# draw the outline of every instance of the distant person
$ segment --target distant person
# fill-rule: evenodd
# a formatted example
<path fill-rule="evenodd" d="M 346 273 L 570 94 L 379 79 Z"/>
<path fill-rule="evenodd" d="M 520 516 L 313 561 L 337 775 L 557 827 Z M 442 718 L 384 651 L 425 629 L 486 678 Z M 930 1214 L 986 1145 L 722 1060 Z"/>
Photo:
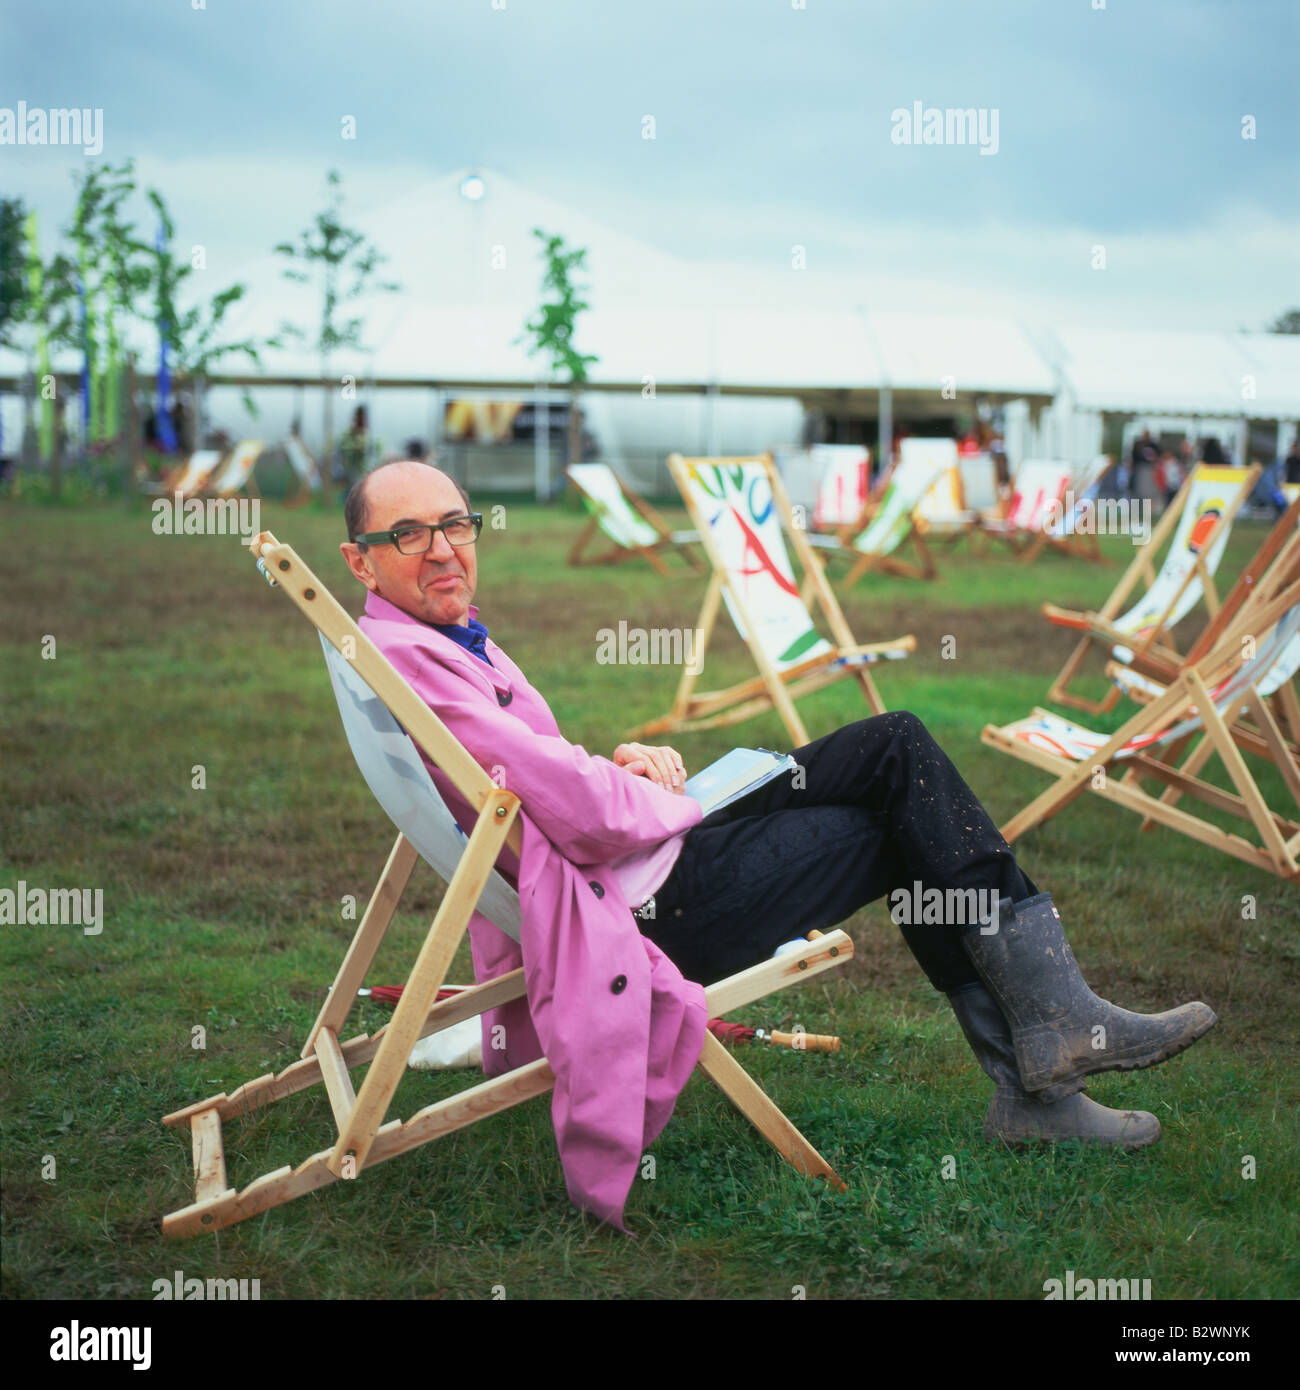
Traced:
<path fill-rule="evenodd" d="M 351 426 L 339 445 L 339 466 L 342 480 L 350 489 L 366 471 L 369 451 L 369 435 L 367 411 L 365 405 L 358 405 L 354 412 Z"/>
<path fill-rule="evenodd" d="M 1162 454 L 1157 466 L 1156 479 L 1156 486 L 1163 494 L 1166 508 L 1172 504 L 1178 493 L 1184 480 L 1183 467 L 1179 459 L 1172 451 L 1167 450 Z"/>
<path fill-rule="evenodd" d="M 1138 489 L 1139 471 L 1143 464 L 1154 469 L 1158 461 L 1160 454 L 1158 446 L 1151 436 L 1150 430 L 1144 428 L 1140 436 L 1133 443 L 1126 490 L 1135 495 Z"/>
<path fill-rule="evenodd" d="M 1210 437 L 1203 441 L 1202 459 L 1206 464 L 1215 465 L 1226 465 L 1228 460 L 1217 437 Z"/>
<path fill-rule="evenodd" d="M 403 458 L 423 463 L 428 457 L 428 447 L 423 440 L 417 438 L 407 441 Z"/>
<path fill-rule="evenodd" d="M 1300 484 L 1300 438 L 1293 440 L 1285 459 L 1285 482 L 1289 484 Z"/>

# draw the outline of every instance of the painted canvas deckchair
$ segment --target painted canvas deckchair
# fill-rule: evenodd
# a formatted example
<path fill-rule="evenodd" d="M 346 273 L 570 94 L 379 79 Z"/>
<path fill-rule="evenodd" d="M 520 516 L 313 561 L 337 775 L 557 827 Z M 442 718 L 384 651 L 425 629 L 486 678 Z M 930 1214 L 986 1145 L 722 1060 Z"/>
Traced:
<path fill-rule="evenodd" d="M 1192 472 L 1100 610 L 1093 612 L 1073 611 L 1046 602 L 1041 609 L 1051 623 L 1079 631 L 1082 635 L 1049 689 L 1048 700 L 1096 714 L 1112 709 L 1121 695 L 1113 685 L 1101 700 L 1091 700 L 1071 692 L 1069 688 L 1093 647 L 1111 648 L 1110 656 L 1123 663 L 1148 650 L 1175 662 L 1179 659 L 1170 631 L 1203 600 L 1212 618 L 1220 605 L 1213 581 L 1236 516 L 1249 495 L 1260 470 L 1258 464 L 1245 470 L 1201 464 Z M 1169 546 L 1158 574 L 1152 562 L 1168 540 Z M 1133 599 L 1140 580 L 1146 582 L 1146 590 Z"/>
<path fill-rule="evenodd" d="M 265 446 L 260 441 L 244 440 L 235 445 L 225 463 L 212 477 L 205 490 L 208 494 L 218 497 L 233 496 L 246 489 L 257 496 L 257 490 L 253 478 L 253 470 Z"/>
<path fill-rule="evenodd" d="M 900 462 L 904 456 L 936 464 L 938 472 L 916 509 L 920 529 L 928 541 L 950 544 L 976 533 L 979 514 L 968 505 L 956 442 L 950 439 L 911 438 L 900 443 Z M 988 466 L 992 477 L 991 459 Z"/>
<path fill-rule="evenodd" d="M 1095 510 L 1104 482 L 1116 466 L 1116 460 L 1105 454 L 1074 470 L 1063 504 L 1025 548 L 1020 557 L 1023 563 L 1031 563 L 1046 547 L 1068 556 L 1083 558 L 1104 563 L 1098 539 Z"/>
<path fill-rule="evenodd" d="M 282 447 L 299 484 L 298 492 L 286 500 L 286 505 L 299 506 L 321 490 L 321 475 L 316 461 L 299 436 L 291 432 L 284 440 Z"/>
<path fill-rule="evenodd" d="M 1183 665 L 1194 662 L 1215 647 L 1230 624 L 1252 641 L 1257 641 L 1253 611 L 1271 599 L 1286 583 L 1300 577 L 1300 497 L 1299 493 L 1241 574 L 1219 610 L 1192 646 Z M 1292 757 L 1300 760 L 1300 707 L 1293 684 L 1300 665 L 1300 637 L 1293 640 L 1258 684 L 1258 693 L 1270 704 L 1275 721 L 1285 737 L 1287 749 Z M 1147 703 L 1163 694 L 1182 668 L 1148 652 L 1128 665 L 1109 663 L 1106 671 L 1125 695 L 1139 703 Z M 1239 719 L 1230 726 L 1235 740 L 1247 751 L 1272 759 L 1275 751 L 1260 730 L 1247 719 Z M 1188 739 L 1171 745 L 1166 761 L 1180 757 Z M 1170 788 L 1163 799 L 1178 799 Z"/>
<path fill-rule="evenodd" d="M 1040 707 L 1024 719 L 1002 727 L 985 726 L 983 742 L 1053 774 L 1057 781 L 1001 828 L 1009 843 L 1089 790 L 1142 816 L 1145 822 L 1166 826 L 1246 862 L 1289 879 L 1300 877 L 1300 806 L 1300 770 L 1266 704 L 1262 687 L 1300 635 L 1300 581 L 1299 577 L 1228 627 L 1216 647 L 1200 660 L 1185 664 L 1172 684 L 1112 734 L 1092 732 Z M 1285 816 L 1268 804 L 1234 737 L 1233 726 L 1247 714 L 1262 732 L 1292 803 Z M 1146 779 L 1243 821 L 1255 836 L 1231 832 L 1142 787 Z M 1187 761 L 1176 767 L 1162 755 L 1169 747 L 1191 736 L 1200 740 Z M 1228 791 L 1197 776 L 1212 759 L 1217 759 L 1235 791 Z M 1245 623 L 1261 634 L 1253 643 L 1244 643 Z"/>
<path fill-rule="evenodd" d="M 873 714 L 886 710 L 868 668 L 877 661 L 905 657 L 917 645 L 912 635 L 874 644 L 857 644 L 804 532 L 794 525 L 789 499 L 769 455 L 725 458 L 686 458 L 674 453 L 667 462 L 698 530 L 713 569 L 696 626 L 700 633 L 694 662 L 684 670 L 670 713 L 628 734 L 628 738 L 730 725 L 775 708 L 795 747 L 810 741 L 795 702 L 805 695 L 846 677 L 857 681 Z M 695 692 L 719 611 L 724 603 L 760 674 L 722 690 Z M 799 592 L 786 547 L 787 535 L 831 633 L 831 641 L 821 636 Z"/>
<path fill-rule="evenodd" d="M 641 555 L 658 573 L 667 576 L 669 572 L 662 559 L 662 552 L 675 549 L 696 572 L 702 572 L 702 566 L 688 547 L 699 538 L 694 532 L 673 532 L 647 501 L 627 487 L 608 465 L 600 463 L 570 465 L 565 473 L 592 515 L 569 553 L 568 564 L 576 566 L 619 563 Z M 598 531 L 613 543 L 611 548 L 595 556 L 584 556 L 583 551 Z"/>
<path fill-rule="evenodd" d="M 1068 463 L 1044 460 L 1026 460 L 1018 471 L 1011 498 L 1001 516 L 982 516 L 978 523 L 981 532 L 991 540 L 1002 542 L 1024 559 L 1036 540 L 1045 534 L 1050 523 L 1059 517 L 1062 502 L 1073 475 L 1073 469 Z"/>
<path fill-rule="evenodd" d="M 932 579 L 938 574 L 918 523 L 916 509 L 942 467 L 926 453 L 908 450 L 909 441 L 903 441 L 900 458 L 875 499 L 870 499 L 853 525 L 842 527 L 834 538 L 810 533 L 808 540 L 828 558 L 842 555 L 853 562 L 844 582 L 851 586 L 870 570 L 902 577 Z M 908 563 L 897 554 L 910 541 L 918 563 Z"/>
<path fill-rule="evenodd" d="M 969 511 L 984 515 L 999 515 L 1006 499 L 1000 493 L 996 464 L 991 454 L 983 452 L 971 454 L 958 454 L 957 464 L 961 480 L 963 506 Z"/>
<path fill-rule="evenodd" d="M 863 445 L 815 445 L 810 447 L 809 454 L 813 467 L 821 470 L 812 524 L 815 531 L 824 532 L 836 531 L 860 522 L 869 494 L 870 451 Z"/>
<path fill-rule="evenodd" d="M 200 450 L 192 453 L 182 466 L 172 472 L 163 482 L 161 490 L 166 495 L 179 494 L 182 498 L 197 494 L 202 491 L 209 478 L 220 463 L 222 456 L 220 450 Z"/>
<path fill-rule="evenodd" d="M 480 911 L 513 939 L 519 938 L 520 906 L 515 889 L 494 867 L 503 848 L 520 849 L 519 799 L 496 784 L 360 629 L 292 549 L 264 531 L 250 545 L 264 575 L 284 591 L 317 628 L 348 741 L 368 786 L 398 830 L 395 843 L 298 1062 L 165 1116 L 163 1123 L 190 1135 L 195 1179 L 194 1201 L 163 1218 L 163 1234 L 185 1237 L 229 1226 L 460 1129 L 550 1090 L 555 1077 L 543 1058 L 422 1108 L 406 1121 L 385 1118 L 416 1041 L 526 995 L 522 969 L 434 1002 L 473 913 Z M 295 1166 L 280 1167 L 236 1190 L 227 1176 L 223 1124 L 322 1084 L 334 1117 L 336 1136 Z M 446 879 L 447 889 L 407 979 L 392 1020 L 372 1036 L 361 1033 L 344 1040 L 346 1019 L 420 857 Z M 698 1064 L 795 1169 L 845 1188 L 833 1170 L 719 1041 L 707 1032 Z M 785 987 L 847 963 L 854 953 L 851 937 L 839 930 L 810 934 L 801 946 L 716 983 L 705 991 L 710 1017 L 719 1017 Z M 479 814 L 467 836 L 456 823 L 418 753 L 418 743 Z M 368 1062 L 370 1067 L 358 1089 L 350 1073 Z"/>

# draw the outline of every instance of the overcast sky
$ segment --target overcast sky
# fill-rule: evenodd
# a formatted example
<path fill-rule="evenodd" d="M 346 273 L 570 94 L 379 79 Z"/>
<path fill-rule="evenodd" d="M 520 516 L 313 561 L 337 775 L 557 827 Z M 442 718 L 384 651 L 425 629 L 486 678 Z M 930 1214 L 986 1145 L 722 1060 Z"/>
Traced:
<path fill-rule="evenodd" d="M 1104 0 L 931 0 L 653 0 L 314 0 L 177 0 L 0 0 L 0 107 L 102 107 L 105 159 L 136 158 L 141 175 L 168 194 L 182 243 L 202 241 L 232 269 L 295 232 L 319 204 L 323 171 L 341 168 L 354 212 L 391 203 L 405 188 L 469 165 L 484 166 L 685 259 L 788 267 L 792 244 L 805 245 L 809 268 L 830 274 L 888 276 L 903 308 L 912 282 L 947 287 L 954 310 L 1003 301 L 1011 312 L 1134 326 L 1254 328 L 1300 300 L 1300 4 L 1295 0 Z M 0 191 L 40 209 L 46 242 L 68 214 L 72 170 L 89 162 L 79 150 L 0 146 Z M 996 154 L 969 146 L 895 144 L 892 111 L 924 107 L 981 109 L 998 124 Z M 1092 269 L 1092 246 L 1106 246 L 1106 270 Z M 1242 139 L 1243 117 L 1253 117 L 1256 139 Z M 356 139 L 343 139 L 343 118 L 355 118 Z"/>

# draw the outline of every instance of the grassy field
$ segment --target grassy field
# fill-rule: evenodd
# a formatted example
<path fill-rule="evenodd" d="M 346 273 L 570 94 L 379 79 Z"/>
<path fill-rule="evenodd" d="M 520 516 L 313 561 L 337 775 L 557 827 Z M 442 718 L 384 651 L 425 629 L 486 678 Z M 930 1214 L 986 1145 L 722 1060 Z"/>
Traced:
<path fill-rule="evenodd" d="M 1206 1040 L 1165 1067 L 1096 1081 L 1097 1100 L 1153 1110 L 1165 1128 L 1161 1143 L 1135 1155 L 1064 1147 L 1017 1155 L 983 1144 L 978 1131 L 991 1088 L 878 902 L 847 923 L 859 949 L 851 967 L 746 1012 L 741 1022 L 841 1034 L 845 1048 L 833 1057 L 748 1048 L 743 1061 L 849 1182 L 842 1196 L 792 1174 L 698 1072 L 629 1199 L 630 1240 L 573 1211 L 566 1199 L 544 1099 L 230 1229 L 191 1241 L 163 1242 L 159 1218 L 193 1199 L 188 1141 L 158 1124 L 163 1113 L 294 1061 L 351 932 L 340 900 L 368 895 L 394 833 L 352 766 L 312 631 L 282 595 L 269 591 L 234 538 L 154 536 L 146 511 L 4 504 L 0 625 L 0 886 L 102 887 L 105 926 L 95 937 L 68 925 L 0 929 L 4 966 L 3 1286 L 6 1297 L 149 1299 L 156 1278 L 258 1278 L 262 1298 L 412 1297 L 607 1298 L 830 1298 L 1039 1298 L 1050 1277 L 1150 1278 L 1154 1298 L 1285 1297 L 1297 1294 L 1296 988 L 1300 980 L 1300 894 L 1291 886 L 1164 831 L 1139 836 L 1136 817 L 1087 797 L 1017 846 L 1028 872 L 1055 897 L 1086 975 L 1099 993 L 1141 1010 L 1203 997 L 1222 1019 Z M 920 714 L 1001 823 L 1047 783 L 1041 775 L 980 745 L 979 729 L 1040 704 L 1070 641 L 1036 615 L 1039 600 L 1095 605 L 1120 571 L 1048 555 L 1028 570 L 1005 558 L 942 554 L 936 584 L 868 579 L 842 601 L 859 641 L 915 632 L 919 650 L 877 676 L 886 704 Z M 578 571 L 563 564 L 580 515 L 512 503 L 480 543 L 480 616 L 550 701 L 568 737 L 607 755 L 625 729 L 668 708 L 675 670 L 597 665 L 600 627 L 693 625 L 703 582 L 659 579 L 643 566 Z M 334 1135 L 325 1095 L 309 1093 L 225 1128 L 233 1184 L 323 1148 Z M 266 505 L 261 523 L 294 545 L 356 613 L 362 597 L 337 556 L 338 516 Z M 421 867 L 370 982 L 396 984 L 440 897 L 441 883 Z M 694 770 L 736 743 L 784 745 L 780 723 L 768 716 L 736 728 L 672 739 Z M 812 737 L 865 714 L 861 698 L 844 683 L 803 704 Z M 466 1084 L 468 1074 L 407 1073 L 392 1113 L 402 1116 Z M 730 630 L 708 677 L 751 674 Z M 1263 532 L 1240 524 L 1222 572 L 1234 575 Z M 352 1015 L 357 1031 L 372 1031 L 390 1015 L 366 999 Z M 465 949 L 451 978 L 471 978 Z M 1112 562 L 1132 552 L 1107 540 Z"/>

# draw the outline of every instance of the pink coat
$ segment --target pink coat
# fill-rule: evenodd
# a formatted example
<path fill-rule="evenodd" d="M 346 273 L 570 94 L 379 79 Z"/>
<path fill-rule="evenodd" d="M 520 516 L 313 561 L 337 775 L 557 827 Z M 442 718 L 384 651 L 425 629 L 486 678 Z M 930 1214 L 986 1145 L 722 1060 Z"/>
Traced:
<path fill-rule="evenodd" d="M 491 667 L 431 627 L 371 592 L 359 625 L 495 782 L 520 796 L 523 856 L 504 852 L 498 867 L 517 882 L 523 921 L 519 946 L 477 912 L 469 927 L 476 976 L 479 983 L 524 966 L 527 998 L 483 1015 L 484 1072 L 495 1076 L 544 1055 L 556 1076 L 551 1115 L 570 1200 L 622 1230 L 624 1206 L 642 1154 L 664 1127 L 700 1053 L 707 1017 L 704 992 L 638 931 L 609 863 L 686 830 L 702 818 L 694 799 L 675 795 L 562 738 L 550 709 L 497 644 L 487 641 Z M 457 821 L 468 828 L 476 816 L 437 768 L 425 761 Z"/>

